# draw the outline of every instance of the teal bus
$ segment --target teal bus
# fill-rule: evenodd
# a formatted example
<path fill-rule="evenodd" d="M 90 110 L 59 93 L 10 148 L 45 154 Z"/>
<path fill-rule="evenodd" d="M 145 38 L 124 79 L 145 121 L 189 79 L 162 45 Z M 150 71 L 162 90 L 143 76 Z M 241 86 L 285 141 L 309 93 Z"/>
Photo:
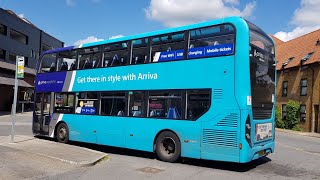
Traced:
<path fill-rule="evenodd" d="M 68 140 L 153 152 L 163 161 L 174 162 L 181 157 L 244 163 L 266 156 L 274 151 L 275 130 L 274 126 L 275 106 L 275 47 L 272 39 L 257 26 L 239 17 L 229 17 L 221 19 L 120 38 L 55 49 L 44 52 L 38 66 L 35 84 L 35 104 L 33 120 L 33 134 L 55 138 L 60 142 L 67 144 Z"/>

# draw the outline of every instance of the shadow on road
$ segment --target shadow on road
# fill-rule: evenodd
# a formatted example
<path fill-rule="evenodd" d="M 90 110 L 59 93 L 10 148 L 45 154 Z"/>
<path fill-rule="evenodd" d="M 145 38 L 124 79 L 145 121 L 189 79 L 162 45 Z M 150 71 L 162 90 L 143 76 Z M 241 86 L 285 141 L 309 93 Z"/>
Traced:
<path fill-rule="evenodd" d="M 251 162 L 242 164 L 238 163 L 226 162 L 208 160 L 196 159 L 186 158 L 182 158 L 180 161 L 181 164 L 186 164 L 186 165 L 202 167 L 217 169 L 238 172 L 246 172 L 251 170 L 254 169 L 259 166 L 267 163 L 271 161 L 272 160 L 267 157 L 263 157 L 258 159 Z M 72 145 L 86 148 L 106 153 L 111 154 L 115 154 L 127 156 L 138 157 L 150 159 L 158 159 L 155 153 L 146 152 L 142 151 L 128 149 L 95 144 L 78 142 L 73 141 L 69 141 L 68 145 L 69 144 Z M 38 136 L 34 136 L 40 139 L 50 140 L 51 141 L 55 141 L 54 139 L 46 137 Z"/>

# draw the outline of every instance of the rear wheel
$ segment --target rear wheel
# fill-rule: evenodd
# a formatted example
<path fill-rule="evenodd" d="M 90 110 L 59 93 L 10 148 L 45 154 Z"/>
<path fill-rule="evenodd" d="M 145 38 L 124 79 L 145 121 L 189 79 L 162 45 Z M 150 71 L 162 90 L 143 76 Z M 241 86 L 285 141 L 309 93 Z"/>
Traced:
<path fill-rule="evenodd" d="M 174 133 L 169 131 L 164 131 L 166 132 L 163 132 L 157 137 L 156 142 L 156 153 L 160 160 L 168 162 L 176 162 L 180 156 L 181 152 L 181 144 L 179 139 Z"/>
<path fill-rule="evenodd" d="M 58 141 L 58 142 L 63 143 L 67 143 L 69 140 L 69 131 L 68 126 L 64 123 L 62 123 L 58 125 L 56 133 L 56 137 Z"/>

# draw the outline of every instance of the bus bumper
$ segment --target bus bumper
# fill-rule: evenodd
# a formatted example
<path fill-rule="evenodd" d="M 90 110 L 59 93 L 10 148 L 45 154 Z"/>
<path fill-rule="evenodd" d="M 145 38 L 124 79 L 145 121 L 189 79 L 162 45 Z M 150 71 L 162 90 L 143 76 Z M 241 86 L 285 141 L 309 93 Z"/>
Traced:
<path fill-rule="evenodd" d="M 250 148 L 248 144 L 248 146 L 243 148 L 240 152 L 240 163 L 245 163 L 249 162 L 253 160 L 259 159 L 261 157 L 265 157 L 271 153 L 275 152 L 274 151 L 274 141 L 272 141 L 260 145 L 256 145 L 251 148 Z"/>

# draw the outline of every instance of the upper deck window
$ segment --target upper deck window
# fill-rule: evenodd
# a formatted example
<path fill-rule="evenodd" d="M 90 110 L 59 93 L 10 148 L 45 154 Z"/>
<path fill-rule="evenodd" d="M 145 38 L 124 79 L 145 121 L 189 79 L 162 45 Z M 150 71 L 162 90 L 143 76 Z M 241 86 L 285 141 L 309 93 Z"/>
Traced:
<path fill-rule="evenodd" d="M 149 53 L 148 42 L 148 38 L 142 38 L 144 39 L 140 39 L 134 40 L 132 42 L 132 60 L 131 64 L 143 64 L 149 62 Z"/>
<path fill-rule="evenodd" d="M 233 26 L 229 25 L 219 25 L 221 26 L 216 26 L 208 27 L 192 30 L 190 32 L 190 43 L 188 49 L 188 58 L 192 58 L 209 57 L 223 55 L 233 54 L 234 50 L 234 30 Z"/>
<path fill-rule="evenodd" d="M 48 54 L 44 55 L 41 61 L 40 70 L 39 68 L 39 73 L 52 72 L 56 71 L 56 54 L 54 53 L 52 54 Z"/>
<path fill-rule="evenodd" d="M 185 39 L 184 32 L 181 33 L 164 35 L 152 38 L 152 62 L 161 62 L 166 61 L 179 60 L 184 58 L 184 53 Z"/>
<path fill-rule="evenodd" d="M 77 69 L 88 69 L 97 68 L 102 66 L 101 57 L 101 47 L 92 47 L 90 48 L 80 49 L 79 52 L 79 58 L 78 56 L 79 62 L 79 68 Z"/>
<path fill-rule="evenodd" d="M 127 65 L 127 64 L 129 61 L 129 54 L 128 43 L 126 42 L 121 42 L 119 43 L 107 44 L 104 49 L 104 65 L 102 66 L 106 67 L 121 66 Z"/>
<path fill-rule="evenodd" d="M 77 57 L 76 55 L 76 51 L 66 51 L 58 53 L 58 71 L 59 71 L 76 70 L 77 66 L 76 61 Z"/>

